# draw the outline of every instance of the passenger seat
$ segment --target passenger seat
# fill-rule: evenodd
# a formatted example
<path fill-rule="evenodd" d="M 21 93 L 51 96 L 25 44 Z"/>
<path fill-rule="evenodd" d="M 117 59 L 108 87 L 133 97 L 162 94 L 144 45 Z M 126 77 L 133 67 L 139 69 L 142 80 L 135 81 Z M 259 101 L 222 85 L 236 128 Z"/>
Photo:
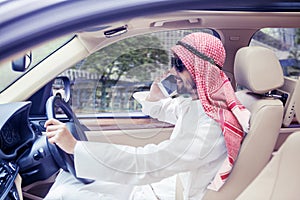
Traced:
<path fill-rule="evenodd" d="M 280 200 L 284 199 L 289 200 L 299 199 L 300 195 L 299 183 L 300 177 L 300 158 L 299 154 L 300 150 L 300 132 L 295 132 L 289 136 L 272 159 L 259 175 L 249 186 L 236 200 Z"/>
<path fill-rule="evenodd" d="M 300 132 L 295 132 L 290 135 L 280 148 L 275 154 L 272 159 L 252 183 L 246 189 L 237 199 L 240 200 L 250 200 L 254 199 L 261 200 L 274 200 L 289 199 L 287 200 L 299 199 L 300 195 L 299 183 L 300 177 L 300 155 L 299 157 L 300 149 Z M 294 91 L 295 99 L 295 109 L 296 119 L 300 125 L 300 84 L 297 85 Z"/>
<path fill-rule="evenodd" d="M 239 194 L 251 183 L 270 160 L 281 126 L 283 117 L 283 105 L 280 100 L 272 97 L 269 92 L 282 86 L 284 82 L 283 73 L 279 61 L 272 51 L 266 48 L 265 47 L 244 47 L 238 50 L 236 54 L 234 66 L 235 77 L 237 84 L 243 89 L 236 93 L 241 102 L 251 111 L 250 129 L 242 144 L 238 158 L 228 179 L 222 188 L 218 191 L 207 190 L 203 200 L 229 200 L 236 199 Z"/>

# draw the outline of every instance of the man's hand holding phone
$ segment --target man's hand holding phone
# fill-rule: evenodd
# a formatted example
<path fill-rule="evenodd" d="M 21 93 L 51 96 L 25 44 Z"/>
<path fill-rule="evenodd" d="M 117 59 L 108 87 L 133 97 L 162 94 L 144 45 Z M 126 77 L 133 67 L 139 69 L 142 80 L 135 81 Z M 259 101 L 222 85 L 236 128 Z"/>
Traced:
<path fill-rule="evenodd" d="M 176 94 L 177 85 L 175 76 L 169 73 L 167 75 L 160 79 L 155 80 L 151 86 L 149 95 L 148 95 L 146 99 L 149 101 L 158 101 L 162 99 L 166 98 L 175 94 Z"/>
<path fill-rule="evenodd" d="M 158 86 L 164 95 L 167 97 L 171 96 L 176 95 L 177 85 L 176 77 L 174 75 L 170 74 L 168 75 L 159 82 L 158 83 L 157 82 Z"/>

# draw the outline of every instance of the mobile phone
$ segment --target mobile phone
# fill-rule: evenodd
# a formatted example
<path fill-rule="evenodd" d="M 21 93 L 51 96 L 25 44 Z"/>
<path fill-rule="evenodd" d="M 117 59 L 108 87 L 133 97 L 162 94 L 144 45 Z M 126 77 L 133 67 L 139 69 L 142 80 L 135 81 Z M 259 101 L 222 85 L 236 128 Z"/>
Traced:
<path fill-rule="evenodd" d="M 162 92 L 165 96 L 171 96 L 176 94 L 177 87 L 177 83 L 175 82 L 177 82 L 175 76 L 170 74 L 159 82 L 158 85 Z"/>

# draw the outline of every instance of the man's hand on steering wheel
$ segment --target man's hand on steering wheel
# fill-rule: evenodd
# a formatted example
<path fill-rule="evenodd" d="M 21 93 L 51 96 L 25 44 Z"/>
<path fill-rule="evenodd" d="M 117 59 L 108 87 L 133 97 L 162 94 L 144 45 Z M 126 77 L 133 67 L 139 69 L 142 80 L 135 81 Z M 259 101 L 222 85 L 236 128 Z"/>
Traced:
<path fill-rule="evenodd" d="M 56 96 L 52 96 L 47 100 L 46 107 L 46 113 L 48 120 L 45 124 L 47 137 L 48 137 L 48 141 L 51 152 L 54 158 L 58 165 L 64 170 L 71 173 L 77 179 L 83 183 L 87 184 L 93 182 L 93 180 L 81 178 L 77 177 L 75 168 L 74 157 L 74 149 L 77 141 L 86 141 L 88 140 L 84 132 L 80 126 L 80 122 L 72 110 L 69 104 L 62 99 Z M 56 106 L 61 109 L 68 118 L 68 122 L 64 123 L 61 122 L 56 119 L 55 110 Z"/>
<path fill-rule="evenodd" d="M 65 124 L 56 119 L 52 118 L 52 119 L 47 120 L 45 124 L 46 132 L 46 134 L 50 143 L 58 145 L 59 147 L 67 153 L 69 154 L 73 154 L 74 152 L 75 144 L 76 146 L 77 141 L 74 137 L 70 132 Z"/>

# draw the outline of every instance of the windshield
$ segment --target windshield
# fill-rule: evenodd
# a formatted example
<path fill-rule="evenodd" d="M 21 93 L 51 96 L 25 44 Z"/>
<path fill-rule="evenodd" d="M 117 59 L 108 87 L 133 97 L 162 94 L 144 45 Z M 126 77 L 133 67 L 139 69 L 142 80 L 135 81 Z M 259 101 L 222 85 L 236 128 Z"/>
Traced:
<path fill-rule="evenodd" d="M 10 62 L 0 63 L 0 92 L 1 92 L 7 88 L 8 86 L 12 84 L 29 70 L 33 68 L 39 63 L 59 48 L 69 41 L 74 36 L 72 35 L 67 35 L 69 36 L 64 36 L 54 40 L 48 42 L 38 47 L 31 50 L 32 58 L 31 64 L 29 66 L 27 71 L 23 72 L 14 71 L 12 68 L 12 63 Z"/>

